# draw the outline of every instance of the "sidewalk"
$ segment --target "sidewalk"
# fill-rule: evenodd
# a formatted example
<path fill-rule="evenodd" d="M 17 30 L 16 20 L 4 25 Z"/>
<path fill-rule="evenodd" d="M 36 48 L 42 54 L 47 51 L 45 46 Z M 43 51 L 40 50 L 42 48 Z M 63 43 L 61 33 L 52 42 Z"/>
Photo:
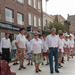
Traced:
<path fill-rule="evenodd" d="M 50 74 L 49 64 L 48 66 L 44 65 L 40 65 L 40 68 L 42 71 L 43 72 L 35 73 L 35 68 L 33 64 L 33 66 L 29 65 L 31 66 L 27 66 L 27 60 L 25 60 L 24 65 L 25 67 L 26 65 L 26 69 L 18 70 L 19 66 L 20 65 L 14 65 L 16 66 L 11 65 L 14 63 L 10 63 L 11 70 L 12 72 L 16 72 L 16 75 L 50 75 L 52 74 Z M 65 57 L 65 64 L 61 64 L 63 65 L 63 68 L 59 69 L 60 73 L 58 74 L 54 72 L 54 74 L 51 75 L 53 75 L 75 75 L 75 57 L 72 59 L 71 57 L 69 62 L 68 60 L 67 62 L 67 57 Z M 44 64 L 46 64 L 46 60 L 45 59 Z"/>

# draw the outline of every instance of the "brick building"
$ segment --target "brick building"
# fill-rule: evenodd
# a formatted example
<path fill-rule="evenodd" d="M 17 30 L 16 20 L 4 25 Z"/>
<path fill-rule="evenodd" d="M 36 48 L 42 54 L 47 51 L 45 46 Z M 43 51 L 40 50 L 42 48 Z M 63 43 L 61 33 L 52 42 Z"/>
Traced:
<path fill-rule="evenodd" d="M 55 21 L 63 23 L 61 24 L 64 25 L 65 18 L 61 15 L 54 15 L 55 17 Z"/>
<path fill-rule="evenodd" d="M 75 15 L 69 15 L 68 13 L 68 18 L 66 19 L 70 22 L 69 31 L 71 33 L 75 36 Z"/>
<path fill-rule="evenodd" d="M 14 37 L 15 39 L 15 36 L 19 33 L 19 29 L 22 27 L 25 27 L 26 32 L 30 31 L 30 32 L 33 37 L 33 32 L 36 31 L 38 31 L 41 35 L 42 33 L 42 16 L 41 12 L 42 8 L 42 2 L 41 4 L 42 0 L 0 0 L 0 39 L 5 36 L 4 35 L 7 31 L 10 35 L 11 42 Z"/>

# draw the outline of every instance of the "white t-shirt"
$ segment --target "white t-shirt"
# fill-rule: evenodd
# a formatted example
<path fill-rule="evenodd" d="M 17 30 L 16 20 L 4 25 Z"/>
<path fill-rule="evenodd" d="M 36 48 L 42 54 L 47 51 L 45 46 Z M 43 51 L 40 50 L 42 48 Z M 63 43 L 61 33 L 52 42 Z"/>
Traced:
<path fill-rule="evenodd" d="M 59 47 L 58 45 L 59 49 L 61 49 L 62 52 L 64 52 L 64 48 L 63 50 L 64 46 L 64 43 L 62 38 L 61 40 L 59 37 Z M 58 51 L 59 53 L 59 50 Z"/>
<path fill-rule="evenodd" d="M 67 46 L 69 47 L 69 39 L 66 41 L 65 39 L 64 43 L 64 47 L 68 47 Z"/>
<path fill-rule="evenodd" d="M 38 42 L 35 38 L 33 40 L 32 38 L 31 44 L 32 42 L 31 46 L 31 50 L 33 50 L 34 54 L 42 53 L 41 52 L 42 48 L 43 49 L 42 45 L 42 41 L 38 38 Z"/>
<path fill-rule="evenodd" d="M 22 36 L 21 34 L 17 35 L 16 40 L 16 41 L 18 44 L 19 48 L 25 48 L 26 50 L 26 39 L 24 35 Z"/>
<path fill-rule="evenodd" d="M 16 40 L 13 40 L 12 43 L 12 47 L 13 51 L 15 49 L 17 49 L 15 44 Z"/>
<path fill-rule="evenodd" d="M 7 40 L 5 37 L 1 39 L 1 51 L 2 53 L 2 48 L 9 48 L 11 53 L 11 48 L 10 39 L 8 38 Z"/>
<path fill-rule="evenodd" d="M 47 52 L 46 45 L 46 40 L 42 39 L 43 48 L 43 52 Z"/>
<path fill-rule="evenodd" d="M 69 46 L 73 48 L 74 46 L 74 40 L 72 39 L 70 40 L 69 38 Z"/>
<path fill-rule="evenodd" d="M 28 52 L 26 53 L 31 53 L 31 41 L 28 41 L 27 39 L 26 43 Z"/>

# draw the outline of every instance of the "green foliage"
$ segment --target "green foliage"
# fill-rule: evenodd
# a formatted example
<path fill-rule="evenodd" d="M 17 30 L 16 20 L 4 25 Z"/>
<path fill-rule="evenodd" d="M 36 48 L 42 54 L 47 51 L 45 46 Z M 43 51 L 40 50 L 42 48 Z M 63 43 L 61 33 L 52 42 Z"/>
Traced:
<path fill-rule="evenodd" d="M 51 22 L 46 25 L 45 29 L 46 35 L 51 34 L 51 30 L 52 28 L 56 28 L 56 34 L 58 34 L 58 31 L 61 30 L 62 30 L 63 33 L 66 32 L 66 27 L 67 29 L 66 25 L 62 25 L 62 24 L 63 23 L 54 21 L 53 23 Z"/>

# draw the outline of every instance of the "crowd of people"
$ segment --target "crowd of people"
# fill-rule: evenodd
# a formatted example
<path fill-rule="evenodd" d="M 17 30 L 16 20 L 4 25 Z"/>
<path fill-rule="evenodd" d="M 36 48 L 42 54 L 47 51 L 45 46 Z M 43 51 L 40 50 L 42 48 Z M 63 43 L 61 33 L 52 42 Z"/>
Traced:
<path fill-rule="evenodd" d="M 19 70 L 23 69 L 21 68 L 26 69 L 26 67 L 24 67 L 24 59 L 28 59 L 28 61 L 27 65 L 33 65 L 33 61 L 34 62 L 35 68 L 35 72 L 38 73 L 42 71 L 39 67 L 41 62 L 43 66 L 44 64 L 43 60 L 44 61 L 46 58 L 47 62 L 45 65 L 49 65 L 50 67 L 50 72 L 51 74 L 55 73 L 53 71 L 53 57 L 54 55 L 55 67 L 55 72 L 58 73 L 59 73 L 58 67 L 59 68 L 64 67 L 60 64 L 63 63 L 64 63 L 64 56 L 67 55 L 67 60 L 68 62 L 71 55 L 73 59 L 74 49 L 74 38 L 73 40 L 72 35 L 65 35 L 65 39 L 64 36 L 64 35 L 62 31 L 60 30 L 58 31 L 58 35 L 56 35 L 56 29 L 54 28 L 51 29 L 51 34 L 47 36 L 44 33 L 44 35 L 39 37 L 39 36 L 38 32 L 36 32 L 34 33 L 34 37 L 32 40 L 31 37 L 32 36 L 28 35 L 25 37 L 24 32 L 25 34 L 25 30 L 24 28 L 20 28 L 20 32 L 16 37 L 14 41 L 12 43 L 13 54 L 15 55 L 13 55 L 14 59 L 14 63 L 13 65 L 19 64 L 20 65 L 19 68 Z M 11 51 L 11 47 L 10 42 L 9 35 L 10 34 L 6 33 L 4 38 L 1 39 L 1 49 L 0 54 L 2 54 L 2 59 L 5 60 L 9 63 L 9 58 Z M 19 63 L 18 62 L 19 59 Z"/>

